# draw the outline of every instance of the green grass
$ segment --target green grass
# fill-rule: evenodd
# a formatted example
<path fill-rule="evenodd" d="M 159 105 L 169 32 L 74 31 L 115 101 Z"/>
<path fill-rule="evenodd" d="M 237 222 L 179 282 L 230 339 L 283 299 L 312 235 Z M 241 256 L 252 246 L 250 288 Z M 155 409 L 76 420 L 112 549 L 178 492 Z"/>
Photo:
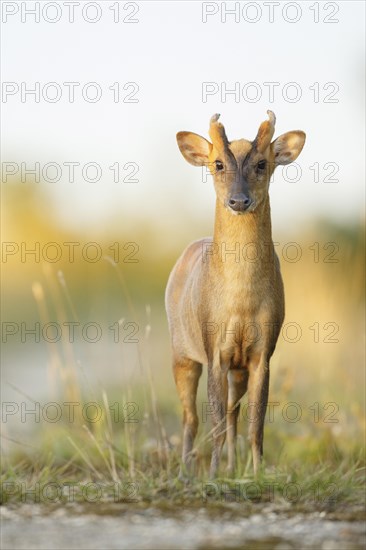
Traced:
<path fill-rule="evenodd" d="M 255 505 L 272 503 L 275 508 L 293 511 L 325 511 L 344 516 L 349 510 L 355 520 L 355 506 L 361 515 L 364 504 L 364 468 L 361 461 L 351 458 L 340 461 L 320 463 L 316 466 L 297 463 L 268 468 L 256 479 L 249 473 L 233 478 L 220 477 L 210 481 L 206 475 L 195 477 L 184 483 L 177 479 L 178 458 L 173 454 L 168 457 L 168 463 L 162 468 L 155 464 L 153 456 L 140 468 L 136 467 L 133 477 L 129 476 L 126 465 L 116 463 L 117 478 L 109 475 L 107 469 L 80 463 L 76 457 L 59 465 L 48 455 L 28 460 L 24 457 L 7 468 L 2 477 L 2 489 L 1 500 L 3 504 L 38 503 L 50 506 L 61 505 L 77 502 L 86 504 L 123 502 L 136 506 L 152 505 L 157 507 L 182 506 L 186 507 L 205 506 L 226 506 L 236 502 L 242 509 L 248 510 Z"/>
<path fill-rule="evenodd" d="M 270 503 L 289 512 L 302 510 L 307 511 L 323 510 L 344 516 L 348 510 L 357 515 L 363 507 L 365 491 L 365 458 L 361 447 L 343 439 L 338 442 L 323 430 L 315 443 L 311 435 L 300 439 L 278 433 L 278 426 L 271 424 L 266 426 L 267 445 L 263 470 L 257 478 L 253 477 L 250 452 L 247 446 L 243 450 L 244 436 L 239 436 L 237 473 L 234 478 L 226 478 L 225 473 L 226 458 L 224 449 L 220 477 L 211 481 L 208 476 L 211 444 L 209 423 L 201 426 L 195 450 L 195 475 L 183 483 L 177 479 L 180 460 L 180 417 L 174 412 L 167 410 L 162 414 L 149 393 L 144 418 L 138 423 L 116 422 L 111 418 L 108 398 L 104 395 L 104 399 L 99 403 L 103 414 L 98 422 L 86 424 L 82 419 L 75 419 L 74 423 L 43 424 L 34 440 L 34 448 L 15 444 L 11 453 L 3 456 L 1 483 L 2 490 L 1 501 L 5 504 L 38 503 L 53 506 L 77 502 L 88 505 L 94 503 L 127 503 L 132 506 L 183 507 L 207 506 L 217 508 L 240 503 L 240 510 L 250 511 L 255 506 Z M 164 424 L 169 420 L 172 428 L 168 431 Z"/>

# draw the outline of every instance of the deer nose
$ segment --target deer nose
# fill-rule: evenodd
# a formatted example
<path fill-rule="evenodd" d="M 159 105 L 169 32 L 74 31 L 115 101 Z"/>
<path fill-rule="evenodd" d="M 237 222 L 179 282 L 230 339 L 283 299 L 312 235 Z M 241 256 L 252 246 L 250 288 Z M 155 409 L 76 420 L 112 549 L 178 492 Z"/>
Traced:
<path fill-rule="evenodd" d="M 239 212 L 243 212 L 248 209 L 248 207 L 252 204 L 252 200 L 248 197 L 242 193 L 234 195 L 229 199 L 228 203 L 229 207 L 233 210 Z"/>

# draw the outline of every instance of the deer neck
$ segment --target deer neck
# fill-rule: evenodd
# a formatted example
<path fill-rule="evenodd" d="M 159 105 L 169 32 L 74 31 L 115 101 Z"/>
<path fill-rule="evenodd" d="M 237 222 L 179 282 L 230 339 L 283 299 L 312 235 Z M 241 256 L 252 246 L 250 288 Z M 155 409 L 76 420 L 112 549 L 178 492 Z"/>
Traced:
<path fill-rule="evenodd" d="M 235 272 L 242 271 L 253 273 L 259 271 L 263 274 L 266 270 L 273 269 L 273 263 L 274 251 L 272 238 L 269 197 L 254 211 L 241 215 L 233 215 L 220 201 L 216 200 L 216 208 L 214 234 L 213 240 L 215 249 L 215 253 L 212 257 L 213 266 L 225 275 L 232 276 Z"/>

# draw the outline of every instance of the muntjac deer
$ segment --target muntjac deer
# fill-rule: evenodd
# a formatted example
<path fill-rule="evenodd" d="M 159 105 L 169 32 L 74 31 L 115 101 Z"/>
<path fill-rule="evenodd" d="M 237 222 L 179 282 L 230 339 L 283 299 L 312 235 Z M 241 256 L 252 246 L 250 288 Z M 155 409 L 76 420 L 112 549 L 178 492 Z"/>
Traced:
<path fill-rule="evenodd" d="M 275 114 L 267 110 L 269 119 L 260 125 L 256 138 L 252 142 L 242 139 L 229 142 L 218 114 L 211 117 L 209 133 L 212 143 L 197 134 L 184 131 L 177 134 L 178 146 L 185 159 L 194 166 L 208 166 L 213 177 L 216 194 L 216 206 L 214 236 L 196 241 L 189 245 L 178 260 L 170 275 L 166 291 L 166 307 L 172 343 L 174 376 L 183 409 L 183 442 L 181 476 L 190 471 L 193 446 L 198 426 L 196 395 L 203 364 L 208 366 L 208 396 L 213 425 L 213 447 L 210 471 L 211 477 L 215 477 L 219 466 L 221 451 L 227 435 L 228 453 L 228 472 L 232 474 L 236 469 L 236 439 L 240 400 L 248 388 L 248 401 L 249 439 L 251 443 L 254 472 L 258 473 L 263 453 L 263 431 L 269 391 L 269 365 L 284 318 L 284 294 L 279 262 L 272 242 L 270 207 L 268 191 L 270 178 L 276 166 L 289 164 L 298 157 L 306 140 L 303 131 L 290 131 L 272 141 L 275 124 Z"/>

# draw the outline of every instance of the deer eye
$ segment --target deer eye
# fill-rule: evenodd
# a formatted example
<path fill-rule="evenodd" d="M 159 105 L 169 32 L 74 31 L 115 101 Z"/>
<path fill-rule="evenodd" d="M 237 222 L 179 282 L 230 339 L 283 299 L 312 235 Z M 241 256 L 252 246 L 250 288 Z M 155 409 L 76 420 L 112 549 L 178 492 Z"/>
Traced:
<path fill-rule="evenodd" d="M 257 166 L 257 170 L 262 171 L 266 168 L 266 160 L 262 160 L 258 162 Z"/>
<path fill-rule="evenodd" d="M 224 166 L 222 162 L 218 160 L 216 160 L 215 163 L 215 167 L 217 171 L 222 171 L 224 168 Z"/>

